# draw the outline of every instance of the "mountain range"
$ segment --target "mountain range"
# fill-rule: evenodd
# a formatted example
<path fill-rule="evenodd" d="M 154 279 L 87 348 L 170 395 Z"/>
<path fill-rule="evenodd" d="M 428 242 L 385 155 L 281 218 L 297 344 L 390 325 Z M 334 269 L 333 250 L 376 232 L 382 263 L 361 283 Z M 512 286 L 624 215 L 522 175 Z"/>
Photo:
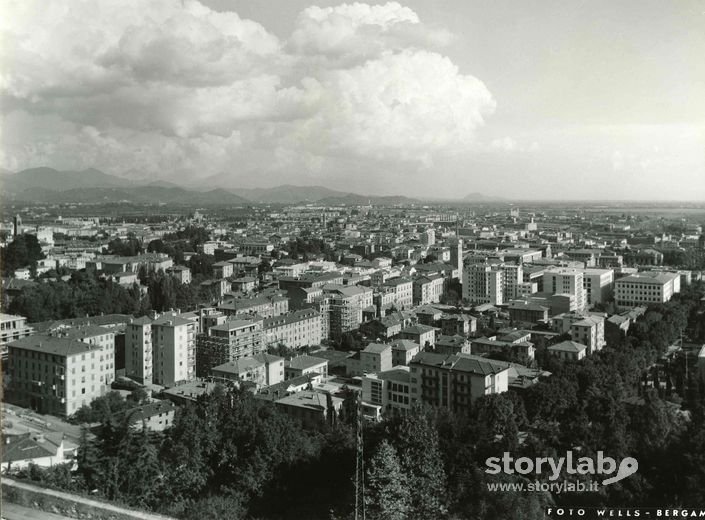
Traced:
<path fill-rule="evenodd" d="M 141 181 L 134 178 L 129 179 L 105 173 L 94 168 L 78 171 L 62 171 L 47 167 L 38 167 L 11 173 L 6 171 L 0 172 L 0 182 L 1 198 L 13 200 L 52 203 L 114 203 L 118 202 L 211 205 L 280 204 L 309 203 L 358 205 L 362 204 L 385 205 L 419 203 L 419 200 L 402 196 L 370 196 L 330 189 L 322 186 L 307 186 L 283 185 L 270 188 L 245 188 L 233 187 L 233 181 L 223 174 L 216 175 L 202 181 L 198 185 L 184 186 L 168 181 Z M 465 202 L 487 202 L 501 200 L 474 193 L 465 198 Z M 204 190 L 203 185 L 213 189 Z"/>

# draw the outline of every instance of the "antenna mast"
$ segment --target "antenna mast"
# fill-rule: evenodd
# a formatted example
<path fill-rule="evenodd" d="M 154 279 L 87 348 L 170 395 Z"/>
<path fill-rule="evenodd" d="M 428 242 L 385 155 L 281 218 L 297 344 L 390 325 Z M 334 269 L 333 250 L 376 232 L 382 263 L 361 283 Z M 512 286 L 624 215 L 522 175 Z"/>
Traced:
<path fill-rule="evenodd" d="M 363 417 L 362 410 L 361 393 L 357 393 L 356 402 L 356 412 L 357 417 L 356 426 L 356 465 L 355 488 L 355 520 L 365 520 L 364 480 L 363 434 Z"/>

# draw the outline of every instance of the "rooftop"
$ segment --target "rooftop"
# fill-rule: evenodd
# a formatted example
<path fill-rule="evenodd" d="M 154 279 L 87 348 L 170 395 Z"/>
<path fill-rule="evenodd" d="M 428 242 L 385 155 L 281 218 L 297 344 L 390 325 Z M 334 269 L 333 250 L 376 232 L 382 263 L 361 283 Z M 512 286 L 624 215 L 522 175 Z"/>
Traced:
<path fill-rule="evenodd" d="M 575 353 L 578 353 L 586 350 L 588 346 L 569 340 L 567 340 L 547 348 L 548 350 L 555 351 Z"/>
<path fill-rule="evenodd" d="M 451 369 L 455 371 L 461 371 L 483 376 L 496 374 L 508 369 L 507 367 L 492 360 L 466 354 L 452 354 L 450 355 L 427 352 L 421 352 L 414 357 L 411 363 L 442 368 Z"/>
<path fill-rule="evenodd" d="M 54 355 L 65 356 L 70 356 L 101 349 L 97 346 L 88 344 L 78 339 L 48 336 L 49 335 L 37 335 L 27 337 L 11 342 L 7 344 L 9 348 L 16 348 Z"/>
<path fill-rule="evenodd" d="M 370 343 L 362 352 L 367 353 L 380 354 L 388 350 L 392 350 L 390 345 L 374 343 Z"/>
<path fill-rule="evenodd" d="M 324 363 L 327 364 L 329 360 L 322 358 L 316 357 L 308 355 L 302 355 L 293 358 L 290 360 L 285 362 L 285 367 L 297 370 L 302 370 L 312 368 Z"/>

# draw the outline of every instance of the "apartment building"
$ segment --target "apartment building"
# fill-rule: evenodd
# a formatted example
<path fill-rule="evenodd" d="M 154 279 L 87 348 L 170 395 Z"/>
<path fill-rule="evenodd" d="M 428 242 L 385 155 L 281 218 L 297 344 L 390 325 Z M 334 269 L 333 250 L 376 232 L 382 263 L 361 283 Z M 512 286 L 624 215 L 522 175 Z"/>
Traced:
<path fill-rule="evenodd" d="M 198 331 L 198 323 L 196 319 L 187 319 L 176 313 L 167 313 L 152 321 L 152 347 L 154 356 L 153 373 L 153 382 L 163 386 L 172 386 L 179 382 L 188 381 L 195 378 L 196 357 L 195 350 L 195 338 Z"/>
<path fill-rule="evenodd" d="M 225 315 L 244 318 L 251 315 L 257 315 L 264 318 L 269 318 L 286 314 L 289 310 L 289 298 L 279 295 L 272 296 L 261 296 L 253 298 L 238 298 L 219 304 L 217 309 L 225 314 Z"/>
<path fill-rule="evenodd" d="M 519 360 L 523 363 L 529 363 L 535 359 L 535 348 L 532 342 L 526 341 L 515 341 L 499 340 L 495 337 L 488 338 L 483 336 L 482 338 L 473 339 L 471 343 L 471 349 L 473 354 L 481 355 L 484 354 L 501 354 L 504 356 L 509 356 Z"/>
<path fill-rule="evenodd" d="M 125 336 L 125 372 L 127 376 L 143 384 L 157 384 L 165 386 L 172 386 L 177 383 L 194 379 L 196 366 L 195 339 L 200 326 L 197 316 L 181 315 L 175 312 L 169 312 L 160 316 L 139 318 L 132 320 L 126 325 Z"/>
<path fill-rule="evenodd" d="M 606 345 L 605 336 L 605 318 L 600 316 L 590 315 L 581 320 L 573 322 L 570 327 L 571 339 L 575 342 L 588 346 L 588 354 L 592 354 L 600 350 Z"/>
<path fill-rule="evenodd" d="M 400 335 L 401 339 L 405 339 L 413 341 L 421 346 L 422 350 L 428 346 L 432 347 L 435 343 L 437 329 L 433 327 L 421 324 L 416 324 L 403 328 Z"/>
<path fill-rule="evenodd" d="M 377 287 L 383 285 L 387 280 L 397 278 L 401 276 L 401 272 L 398 268 L 384 267 L 370 273 L 370 282 L 372 286 Z"/>
<path fill-rule="evenodd" d="M 404 277 L 399 277 L 385 280 L 382 286 L 382 291 L 393 293 L 393 305 L 400 310 L 406 310 L 413 307 L 413 297 L 414 293 L 413 288 L 413 282 L 411 279 Z"/>
<path fill-rule="evenodd" d="M 284 358 L 263 353 L 250 357 L 242 358 L 213 367 L 212 372 L 212 376 L 218 379 L 240 383 L 244 382 L 253 384 L 258 389 L 264 386 L 267 386 L 283 382 L 285 377 L 284 366 L 285 362 Z"/>
<path fill-rule="evenodd" d="M 234 269 L 233 264 L 227 261 L 215 262 L 212 267 L 213 277 L 217 279 L 230 278 L 234 273 Z"/>
<path fill-rule="evenodd" d="M 592 305 L 600 303 L 606 303 L 611 296 L 614 288 L 614 271 L 611 269 L 583 269 L 583 285 L 586 291 L 587 305 Z"/>
<path fill-rule="evenodd" d="M 27 318 L 20 316 L 0 313 L 0 358 L 2 362 L 3 370 L 6 371 L 7 367 L 6 363 L 8 354 L 7 343 L 32 335 L 35 329 L 26 325 Z"/>
<path fill-rule="evenodd" d="M 408 414 L 412 406 L 411 379 L 410 367 L 405 366 L 396 366 L 392 369 L 375 373 L 369 373 L 362 377 L 362 392 L 361 397 L 363 404 L 381 407 L 383 417 L 402 415 Z"/>
<path fill-rule="evenodd" d="M 471 353 L 471 344 L 465 336 L 457 335 L 449 335 L 441 334 L 436 340 L 434 347 L 435 352 L 444 354 Z"/>
<path fill-rule="evenodd" d="M 443 314 L 440 320 L 441 332 L 446 335 L 467 335 L 477 331 L 477 320 L 475 317 L 465 314 Z"/>
<path fill-rule="evenodd" d="M 285 361 L 284 368 L 285 379 L 293 379 L 298 377 L 317 374 L 321 376 L 325 379 L 328 375 L 328 359 L 307 355 L 293 357 L 291 360 Z"/>
<path fill-rule="evenodd" d="M 514 248 L 516 249 L 510 249 L 503 251 L 503 257 L 505 262 L 511 262 L 519 265 L 536 261 L 541 259 L 543 255 L 542 250 L 534 249 Z"/>
<path fill-rule="evenodd" d="M 521 264 L 506 264 L 501 264 L 500 268 L 503 274 L 503 295 L 502 293 L 503 302 L 507 302 L 520 296 L 519 291 L 521 285 L 523 288 L 523 268 Z"/>
<path fill-rule="evenodd" d="M 33 334 L 34 329 L 26 324 L 27 318 L 20 316 L 0 313 L 0 346 L 3 346 L 10 342 L 14 341 Z"/>
<path fill-rule="evenodd" d="M 543 290 L 551 294 L 565 294 L 574 296 L 576 309 L 579 311 L 585 310 L 587 303 L 586 290 L 584 286 L 584 274 L 582 270 L 570 268 L 553 268 L 544 272 L 543 279 Z"/>
<path fill-rule="evenodd" d="M 463 276 L 463 299 L 475 305 L 488 303 L 492 305 L 501 305 L 504 301 L 504 287 L 505 279 L 504 272 L 499 264 L 491 264 L 486 263 L 466 263 L 464 267 Z"/>
<path fill-rule="evenodd" d="M 587 356 L 588 346 L 569 340 L 567 340 L 547 348 L 548 352 L 552 355 L 564 360 L 577 361 L 584 359 Z"/>
<path fill-rule="evenodd" d="M 201 378 L 210 375 L 212 368 L 219 365 L 246 357 L 251 357 L 264 351 L 265 347 L 262 319 L 229 319 L 223 323 L 209 328 L 196 336 L 196 375 Z"/>
<path fill-rule="evenodd" d="M 126 324 L 125 335 L 125 375 L 142 384 L 153 384 L 153 366 L 152 320 L 147 316 L 135 319 Z"/>
<path fill-rule="evenodd" d="M 414 305 L 423 305 L 433 303 L 439 303 L 444 290 L 444 279 L 441 275 L 435 274 L 431 274 L 426 276 L 420 276 L 414 279 L 412 287 L 413 301 Z"/>
<path fill-rule="evenodd" d="M 412 401 L 420 401 L 433 406 L 446 407 L 454 411 L 466 410 L 477 399 L 482 396 L 507 391 L 509 370 L 506 366 L 487 359 L 462 353 L 449 355 L 426 352 L 421 352 L 410 363 Z"/>
<path fill-rule="evenodd" d="M 33 335 L 8 343 L 8 378 L 5 397 L 7 401 L 46 414 L 57 415 L 66 417 L 76 412 L 80 407 L 89 403 L 106 392 L 114 378 L 114 348 L 110 347 L 110 341 L 96 342 L 92 344 L 74 338 L 45 335 Z"/>
<path fill-rule="evenodd" d="M 302 309 L 287 314 L 269 318 L 265 318 L 263 322 L 264 337 L 266 345 L 273 345 L 281 343 L 290 348 L 299 348 L 312 345 L 319 345 L 322 340 L 322 320 L 321 315 L 316 309 Z"/>
<path fill-rule="evenodd" d="M 372 307 L 373 301 L 373 293 L 371 288 L 360 286 L 351 286 L 335 285 L 331 284 L 323 287 L 324 297 L 327 301 L 329 336 L 332 339 L 340 339 L 344 333 L 358 329 L 362 321 L 362 312 L 364 308 Z"/>
<path fill-rule="evenodd" d="M 664 303 L 670 300 L 674 294 L 680 292 L 680 275 L 676 273 L 657 272 L 651 271 L 649 272 L 642 272 L 621 278 L 616 280 L 614 292 L 617 306 L 622 308 L 627 307 L 634 307 L 658 303 Z"/>
<path fill-rule="evenodd" d="M 415 355 L 421 351 L 421 346 L 413 341 L 405 339 L 400 339 L 391 343 L 392 353 L 392 366 L 394 367 L 402 365 L 408 365 Z"/>
<path fill-rule="evenodd" d="M 525 300 L 518 300 L 509 303 L 507 308 L 511 321 L 517 323 L 532 323 L 547 322 L 548 320 L 550 308 L 549 306 L 542 305 L 535 303 L 530 303 Z"/>
<path fill-rule="evenodd" d="M 360 366 L 362 374 L 379 372 L 391 369 L 393 365 L 392 346 L 390 345 L 374 343 L 371 343 L 360 352 Z"/>

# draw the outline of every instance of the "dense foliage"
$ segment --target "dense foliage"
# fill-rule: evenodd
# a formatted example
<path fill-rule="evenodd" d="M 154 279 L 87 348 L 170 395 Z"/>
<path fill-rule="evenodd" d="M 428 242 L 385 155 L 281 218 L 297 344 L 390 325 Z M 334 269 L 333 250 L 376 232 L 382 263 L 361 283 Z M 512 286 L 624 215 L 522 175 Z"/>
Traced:
<path fill-rule="evenodd" d="M 13 299 L 9 306 L 10 313 L 27 317 L 29 322 L 34 322 L 117 313 L 124 314 L 144 315 L 149 309 L 149 302 L 142 296 L 138 286 L 124 287 L 110 280 L 97 277 L 95 273 L 78 271 L 73 273 L 69 281 L 45 281 L 24 289 L 21 293 Z"/>
<path fill-rule="evenodd" d="M 122 256 L 135 256 L 144 252 L 144 249 L 141 241 L 133 234 L 128 234 L 127 238 L 123 240 L 119 238 L 115 238 L 108 243 L 107 250 L 107 254 Z"/>
<path fill-rule="evenodd" d="M 72 417 L 72 421 L 79 424 L 88 423 L 105 423 L 109 421 L 114 417 L 148 401 L 148 394 L 143 388 L 134 389 L 125 399 L 120 392 L 115 391 L 111 391 L 102 396 L 95 399 L 88 405 L 85 405 L 78 409 Z"/>
<path fill-rule="evenodd" d="M 24 267 L 28 267 L 32 270 L 36 271 L 37 261 L 46 257 L 42 252 L 41 247 L 36 236 L 31 234 L 22 234 L 15 237 L 13 241 L 0 250 L 0 264 L 2 267 L 3 276 L 13 277 L 15 270 Z"/>

